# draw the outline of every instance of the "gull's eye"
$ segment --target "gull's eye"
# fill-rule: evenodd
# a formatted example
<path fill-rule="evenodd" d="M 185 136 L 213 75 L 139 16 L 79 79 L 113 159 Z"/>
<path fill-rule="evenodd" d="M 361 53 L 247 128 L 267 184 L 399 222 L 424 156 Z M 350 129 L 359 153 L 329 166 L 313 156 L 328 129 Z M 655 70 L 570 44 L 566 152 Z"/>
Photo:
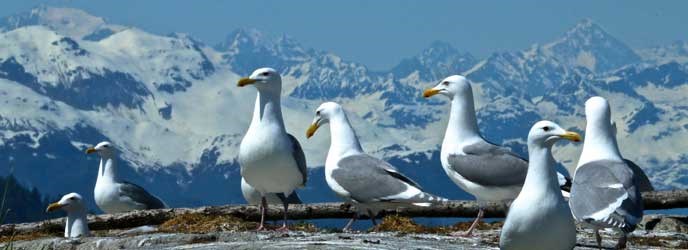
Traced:
<path fill-rule="evenodd" d="M 322 113 L 319 111 L 320 110 L 316 111 L 316 115 L 318 115 L 318 116 Z"/>
<path fill-rule="evenodd" d="M 107 145 L 103 145 L 103 147 L 108 148 L 110 146 L 106 144 Z"/>
<path fill-rule="evenodd" d="M 545 132 L 549 131 L 551 128 L 547 126 L 546 126 L 542 128 Z"/>
<path fill-rule="evenodd" d="M 69 200 L 75 200 L 77 198 L 73 197 L 70 197 Z"/>
<path fill-rule="evenodd" d="M 268 76 L 271 74 L 268 72 L 264 72 L 260 74 L 263 76 Z"/>
<path fill-rule="evenodd" d="M 444 81 L 443 83 L 442 81 L 442 85 L 447 86 L 449 85 L 449 82 L 448 81 Z"/>

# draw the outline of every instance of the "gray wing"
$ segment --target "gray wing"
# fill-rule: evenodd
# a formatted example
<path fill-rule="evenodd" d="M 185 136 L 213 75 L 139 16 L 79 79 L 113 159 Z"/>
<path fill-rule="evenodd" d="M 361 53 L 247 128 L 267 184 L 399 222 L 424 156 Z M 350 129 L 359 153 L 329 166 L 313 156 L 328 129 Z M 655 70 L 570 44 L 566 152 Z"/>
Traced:
<path fill-rule="evenodd" d="M 630 168 L 633 172 L 635 178 L 636 184 L 640 192 L 653 191 L 655 190 L 651 182 L 648 177 L 640 167 L 636 164 L 630 160 L 626 159 L 624 159 L 625 162 Z"/>
<path fill-rule="evenodd" d="M 484 142 L 479 142 L 463 148 L 465 155 L 449 155 L 448 162 L 452 169 L 468 180 L 483 186 L 506 186 L 523 185 L 527 172 L 528 162 L 514 154 L 507 148 Z"/>
<path fill-rule="evenodd" d="M 412 202 L 428 202 L 429 195 L 424 195 L 424 197 L 405 197 L 389 198 L 403 193 L 411 186 L 418 187 L 418 185 L 410 179 L 397 171 L 389 163 L 366 154 L 359 154 L 350 156 L 343 158 L 337 163 L 338 167 L 332 171 L 332 179 L 350 194 L 350 198 L 359 203 L 378 202 L 393 202 L 397 201 Z"/>
<path fill-rule="evenodd" d="M 624 162 L 618 161 L 603 160 L 591 162 L 580 166 L 576 171 L 570 197 L 570 205 L 572 213 L 577 220 L 584 221 L 598 226 L 607 227 L 615 227 L 627 232 L 634 230 L 636 225 L 642 217 L 643 213 L 643 209 L 642 198 L 639 190 L 635 184 L 633 172 Z"/>
<path fill-rule="evenodd" d="M 305 155 L 301 146 L 297 139 L 293 136 L 293 135 L 289 134 L 288 135 L 292 143 L 292 154 L 297 164 L 303 180 L 302 184 L 303 186 L 307 182 L 307 178 L 308 172 L 306 160 Z"/>
<path fill-rule="evenodd" d="M 135 184 L 126 181 L 121 183 L 120 190 L 122 194 L 130 198 L 135 202 L 144 205 L 146 209 L 151 209 L 166 208 L 166 205 L 158 198 L 150 194 L 146 190 L 139 186 Z"/>

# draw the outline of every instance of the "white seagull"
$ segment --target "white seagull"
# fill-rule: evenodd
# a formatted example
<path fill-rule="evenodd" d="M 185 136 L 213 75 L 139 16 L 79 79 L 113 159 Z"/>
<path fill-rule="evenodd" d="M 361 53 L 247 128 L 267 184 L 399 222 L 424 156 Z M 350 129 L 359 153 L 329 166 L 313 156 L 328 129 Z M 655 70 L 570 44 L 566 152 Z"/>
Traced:
<path fill-rule="evenodd" d="M 570 206 L 575 219 L 592 228 L 595 232 L 598 247 L 601 247 L 601 239 L 598 230 L 602 228 L 612 228 L 623 233 L 617 244 L 616 248 L 625 248 L 628 233 L 633 231 L 643 215 L 643 205 L 640 190 L 640 180 L 620 154 L 611 122 L 611 111 L 608 101 L 601 97 L 593 97 L 585 102 L 585 110 L 587 123 L 585 131 L 586 135 L 581 155 L 574 176 L 574 182 L 571 189 Z"/>
<path fill-rule="evenodd" d="M 242 194 L 247 203 L 251 205 L 261 205 L 261 194 L 256 189 L 251 186 L 242 178 L 241 182 L 241 186 Z M 303 204 L 295 190 L 292 194 L 286 197 L 281 193 L 269 193 L 265 196 L 268 204 L 281 204 L 285 201 L 290 204 Z"/>
<path fill-rule="evenodd" d="M 104 213 L 118 213 L 138 210 L 166 208 L 166 204 L 157 197 L 149 193 L 141 187 L 135 184 L 120 179 L 117 172 L 116 153 L 116 149 L 110 142 L 104 141 L 86 150 L 86 154 L 96 153 L 101 157 L 96 184 L 94 190 L 94 197 L 97 205 Z"/>
<path fill-rule="evenodd" d="M 88 227 L 87 210 L 82 198 L 78 193 L 70 193 L 65 195 L 57 202 L 51 204 L 47 207 L 46 212 L 51 212 L 60 209 L 67 213 L 65 224 L 64 238 L 87 237 L 91 235 Z"/>
<path fill-rule="evenodd" d="M 305 155 L 299 143 L 293 135 L 286 133 L 281 110 L 281 88 L 282 83 L 280 75 L 272 68 L 261 68 L 254 71 L 250 77 L 240 79 L 237 85 L 241 87 L 249 85 L 255 86 L 258 91 L 251 123 L 240 145 L 238 160 L 240 164 L 242 177 L 248 184 L 256 189 L 261 195 L 261 222 L 257 230 L 264 230 L 264 222 L 267 205 L 266 195 L 270 193 L 280 193 L 288 197 L 296 188 L 304 187 L 307 180 L 307 169 Z M 288 230 L 287 221 L 288 202 L 282 201 L 284 208 L 284 224 L 279 230 Z"/>
<path fill-rule="evenodd" d="M 531 129 L 528 136 L 529 165 L 525 182 L 521 191 L 510 207 L 500 235 L 500 249 L 546 250 L 567 249 L 573 249 L 576 243 L 576 230 L 574 221 L 567 202 L 560 191 L 559 181 L 555 169 L 556 164 L 551 151 L 553 145 L 562 138 L 578 142 L 581 138 L 577 133 L 566 131 L 556 124 L 549 121 L 539 121 Z"/>
<path fill-rule="evenodd" d="M 451 100 L 451 110 L 448 124 L 441 148 L 441 163 L 445 171 L 452 181 L 464 190 L 476 197 L 481 206 L 478 215 L 464 236 L 470 236 L 472 232 L 484 215 L 483 205 L 485 201 L 511 201 L 518 195 L 526 178 L 528 164 L 526 160 L 511 152 L 509 148 L 499 146 L 486 141 L 481 135 L 478 128 L 471 85 L 464 76 L 454 75 L 442 80 L 434 87 L 424 91 L 423 96 L 427 98 L 439 94 L 446 96 Z M 562 188 L 566 191 L 567 180 L 563 175 L 558 174 Z"/>
<path fill-rule="evenodd" d="M 339 104 L 332 102 L 327 102 L 320 105 L 316 112 L 315 118 L 306 133 L 308 138 L 312 137 L 318 128 L 324 124 L 330 123 L 331 142 L 325 165 L 325 175 L 328 186 L 339 196 L 356 207 L 358 211 L 342 230 L 347 231 L 360 214 L 367 214 L 375 225 L 375 217 L 379 211 L 386 209 L 412 205 L 425 207 L 446 202 L 447 200 L 434 195 L 423 192 L 420 186 L 415 182 L 401 173 L 394 167 L 388 163 L 365 153 L 361 147 L 355 132 L 351 126 L 343 108 Z"/>

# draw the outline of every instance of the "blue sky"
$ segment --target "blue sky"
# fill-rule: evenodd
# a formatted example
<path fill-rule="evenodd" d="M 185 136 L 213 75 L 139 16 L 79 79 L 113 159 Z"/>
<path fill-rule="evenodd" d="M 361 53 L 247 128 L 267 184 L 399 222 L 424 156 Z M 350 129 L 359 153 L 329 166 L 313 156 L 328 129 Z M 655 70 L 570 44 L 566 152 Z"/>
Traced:
<path fill-rule="evenodd" d="M 589 17 L 605 28 L 610 33 L 633 47 L 644 47 L 669 43 L 676 40 L 688 40 L 685 24 L 688 24 L 688 1 L 458 1 L 363 1 L 359 0 L 337 1 L 221 1 L 217 0 L 199 1 L 141 1 L 131 0 L 115 1 L 57 0 L 47 1 L 25 0 L 2 0 L 0 15 L 4 16 L 28 10 L 40 4 L 81 8 L 95 15 L 105 17 L 109 22 L 139 27 L 150 32 L 165 34 L 172 32 L 188 33 L 211 45 L 219 42 L 232 30 L 241 27 L 256 28 L 270 34 L 288 34 L 308 47 L 331 51 L 347 59 L 363 63 L 374 69 L 388 69 L 403 58 L 413 56 L 435 40 L 447 41 L 462 51 L 467 51 L 479 57 L 485 56 L 494 51 L 524 49 L 535 43 L 542 43 L 553 40 L 583 18 Z"/>

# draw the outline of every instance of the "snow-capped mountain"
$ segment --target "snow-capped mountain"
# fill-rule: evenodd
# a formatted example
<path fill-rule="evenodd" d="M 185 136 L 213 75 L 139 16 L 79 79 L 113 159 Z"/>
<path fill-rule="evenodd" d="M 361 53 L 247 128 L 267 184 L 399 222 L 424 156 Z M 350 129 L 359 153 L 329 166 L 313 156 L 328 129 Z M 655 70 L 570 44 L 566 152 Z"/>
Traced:
<path fill-rule="evenodd" d="M 639 62 L 640 58 L 635 52 L 626 45 L 609 34 L 601 27 L 588 18 L 578 23 L 578 24 L 559 39 L 543 46 L 544 51 L 570 67 L 583 67 L 594 72 L 603 72 L 616 69 L 626 65 Z"/>
<path fill-rule="evenodd" d="M 88 40 L 99 40 L 123 29 L 125 27 L 118 25 L 108 24 L 103 18 L 91 15 L 82 10 L 69 8 L 60 8 L 41 6 L 27 12 L 5 17 L 0 20 L 0 31 L 6 31 L 26 26 L 39 25 L 45 26 L 67 36 L 77 38 Z"/>
<path fill-rule="evenodd" d="M 583 102 L 592 95 L 603 95 L 611 100 L 623 155 L 644 167 L 658 187 L 688 187 L 688 181 L 681 178 L 688 156 L 683 150 L 688 144 L 688 96 L 688 68 L 684 62 L 662 58 L 682 56 L 678 46 L 636 53 L 590 20 L 584 20 L 555 41 L 517 51 L 497 52 L 481 60 L 444 42 L 435 42 L 412 58 L 405 59 L 388 71 L 376 72 L 359 63 L 347 61 L 332 53 L 304 47 L 294 39 L 285 35 L 274 37 L 249 28 L 233 31 L 221 44 L 209 46 L 184 34 L 156 35 L 136 28 L 116 25 L 77 9 L 42 7 L 0 20 L 0 106 L 0 165 L 13 165 L 18 180 L 52 196 L 74 191 L 89 194 L 95 182 L 97 158 L 83 154 L 83 149 L 102 140 L 111 140 L 119 148 L 124 177 L 148 188 L 174 206 L 241 202 L 236 151 L 250 120 L 255 94 L 253 88 L 236 88 L 236 81 L 259 67 L 273 67 L 283 74 L 283 106 L 287 129 L 302 142 L 313 177 L 301 195 L 307 201 L 336 200 L 321 177 L 329 136 L 326 128 L 308 141 L 303 134 L 320 102 L 332 100 L 343 103 L 366 151 L 391 161 L 431 192 L 452 198 L 467 198 L 444 174 L 439 164 L 438 151 L 448 117 L 448 103 L 441 98 L 423 99 L 420 93 L 447 75 L 463 73 L 473 82 L 481 130 L 489 140 L 508 145 L 524 157 L 526 131 L 539 119 L 554 120 L 569 128 L 582 131 L 584 127 Z M 556 157 L 567 167 L 574 166 L 581 148 L 580 144 L 567 144 L 556 149 Z M 7 174 L 7 168 L 0 168 L 0 174 Z"/>
<path fill-rule="evenodd" d="M 645 48 L 637 50 L 637 52 L 644 60 L 654 64 L 672 62 L 684 63 L 688 62 L 688 42 L 682 41 L 677 41 L 666 46 L 658 46 L 649 48 Z"/>
<path fill-rule="evenodd" d="M 459 72 L 463 72 L 474 66 L 477 61 L 470 53 L 465 52 L 461 52 L 448 43 L 440 41 L 435 41 L 418 55 L 411 58 L 404 59 L 397 65 L 390 70 L 396 76 L 404 76 L 417 75 L 418 79 L 422 81 L 434 81 Z"/>

